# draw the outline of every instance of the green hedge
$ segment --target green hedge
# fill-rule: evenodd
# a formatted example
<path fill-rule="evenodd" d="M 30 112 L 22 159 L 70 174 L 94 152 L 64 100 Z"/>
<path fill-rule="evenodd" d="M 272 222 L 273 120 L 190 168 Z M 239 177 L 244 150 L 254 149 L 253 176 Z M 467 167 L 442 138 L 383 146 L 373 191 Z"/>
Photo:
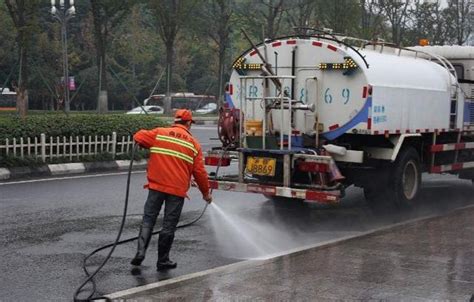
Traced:
<path fill-rule="evenodd" d="M 14 138 L 39 137 L 42 132 L 49 136 L 80 136 L 109 135 L 113 132 L 117 132 L 117 136 L 127 135 L 134 133 L 140 129 L 151 129 L 166 124 L 158 117 L 150 115 L 137 115 L 115 114 L 106 115 L 90 114 L 70 114 L 70 116 L 54 114 L 28 115 L 24 120 L 15 115 L 0 115 L 0 142 L 4 142 L 7 138 L 11 139 Z"/>

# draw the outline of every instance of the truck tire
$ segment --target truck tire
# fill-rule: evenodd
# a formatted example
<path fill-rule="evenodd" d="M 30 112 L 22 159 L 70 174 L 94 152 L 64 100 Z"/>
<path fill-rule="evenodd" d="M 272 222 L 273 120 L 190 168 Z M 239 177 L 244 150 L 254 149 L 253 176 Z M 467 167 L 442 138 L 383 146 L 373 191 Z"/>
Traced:
<path fill-rule="evenodd" d="M 421 172 L 420 157 L 414 148 L 410 147 L 401 150 L 392 168 L 391 179 L 389 186 L 389 191 L 395 205 L 396 206 L 403 209 L 408 209 L 414 207 L 421 185 Z"/>

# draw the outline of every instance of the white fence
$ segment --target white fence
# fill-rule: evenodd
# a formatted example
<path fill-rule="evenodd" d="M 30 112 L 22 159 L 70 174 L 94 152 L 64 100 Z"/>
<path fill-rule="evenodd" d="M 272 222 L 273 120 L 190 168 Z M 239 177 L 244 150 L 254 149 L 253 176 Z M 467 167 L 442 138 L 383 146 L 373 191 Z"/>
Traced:
<path fill-rule="evenodd" d="M 21 158 L 30 157 L 38 158 L 45 162 L 50 161 L 55 158 L 69 158 L 69 160 L 78 159 L 82 156 L 89 156 L 103 153 L 107 153 L 111 154 L 113 158 L 117 155 L 130 153 L 133 147 L 133 138 L 130 136 L 122 136 L 118 138 L 115 131 L 111 135 L 103 136 L 93 136 L 47 137 L 43 133 L 38 137 L 22 139 L 18 139 L 14 138 L 10 140 L 6 139 L 4 144 L 0 144 L 0 155 L 12 156 Z"/>

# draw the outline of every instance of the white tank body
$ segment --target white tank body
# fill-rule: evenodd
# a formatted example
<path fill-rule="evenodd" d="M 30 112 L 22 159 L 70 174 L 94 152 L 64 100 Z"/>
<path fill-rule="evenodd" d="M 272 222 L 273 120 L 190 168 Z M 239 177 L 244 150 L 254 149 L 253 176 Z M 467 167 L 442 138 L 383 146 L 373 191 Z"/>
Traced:
<path fill-rule="evenodd" d="M 302 103 L 315 106 L 315 111 L 295 110 L 292 129 L 308 134 L 314 134 L 318 125 L 322 136 L 330 140 L 335 139 L 345 133 L 368 134 L 419 132 L 432 132 L 436 130 L 448 129 L 450 125 L 450 92 L 454 79 L 445 68 L 433 62 L 420 58 L 400 55 L 396 52 L 382 53 L 378 50 L 362 49 L 357 51 L 336 41 L 313 38 L 289 38 L 271 41 L 258 45 L 258 49 L 277 76 L 295 76 L 293 86 L 291 79 L 282 80 L 282 85 L 289 96 L 293 90 L 293 99 Z M 254 50 L 249 50 L 236 61 L 230 79 L 231 89 L 228 96 L 235 106 L 242 109 L 246 119 L 263 119 L 262 97 L 275 97 L 279 95 L 275 85 L 271 84 L 268 89 L 264 89 L 263 80 L 248 78 L 263 75 L 259 65 L 243 65 L 247 64 L 262 64 L 261 60 Z M 282 120 L 280 110 L 273 109 L 269 118 L 272 123 L 273 131 L 288 133 L 289 128 L 288 110 L 284 110 L 284 119 Z"/>

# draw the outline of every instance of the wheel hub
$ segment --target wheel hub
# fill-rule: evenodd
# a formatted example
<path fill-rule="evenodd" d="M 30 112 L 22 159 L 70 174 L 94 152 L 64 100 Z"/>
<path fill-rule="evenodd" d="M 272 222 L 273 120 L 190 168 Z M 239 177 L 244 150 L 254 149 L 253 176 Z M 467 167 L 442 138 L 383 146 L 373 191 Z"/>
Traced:
<path fill-rule="evenodd" d="M 419 183 L 418 174 L 418 170 L 416 164 L 412 161 L 408 161 L 404 168 L 402 182 L 403 188 L 403 192 L 407 200 L 412 200 L 415 196 L 418 190 Z"/>

